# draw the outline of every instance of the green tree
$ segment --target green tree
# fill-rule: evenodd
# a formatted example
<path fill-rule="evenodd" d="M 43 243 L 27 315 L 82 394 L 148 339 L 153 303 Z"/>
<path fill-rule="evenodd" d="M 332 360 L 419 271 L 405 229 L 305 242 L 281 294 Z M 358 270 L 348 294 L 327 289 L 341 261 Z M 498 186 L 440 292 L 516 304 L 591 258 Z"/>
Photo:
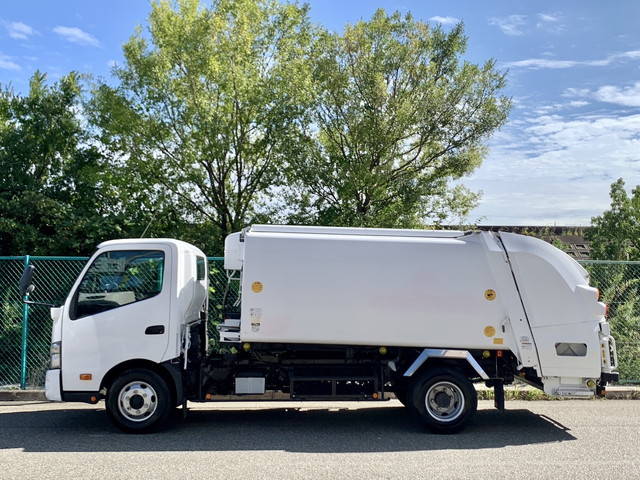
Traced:
<path fill-rule="evenodd" d="M 206 225 L 216 234 L 218 252 L 225 235 L 264 218 L 272 194 L 284 180 L 282 169 L 285 160 L 296 154 L 309 102 L 312 98 L 308 54 L 313 36 L 305 7 L 268 0 L 217 0 L 209 7 L 202 6 L 198 0 L 180 0 L 176 2 L 162 1 L 153 3 L 147 37 L 139 29 L 124 46 L 125 64 L 115 70 L 118 86 L 99 85 L 92 106 L 92 120 L 101 132 L 101 141 L 118 157 L 128 182 L 154 191 L 177 209 L 191 223 Z"/>
<path fill-rule="evenodd" d="M 346 27 L 344 34 L 323 33 L 317 45 L 314 66 L 314 76 L 319 97 L 314 119 L 317 140 L 306 143 L 306 156 L 294 158 L 290 181 L 297 186 L 290 198 L 299 205 L 291 219 L 322 224 L 369 226 L 409 227 L 422 225 L 426 222 L 438 224 L 450 217 L 464 217 L 476 204 L 478 196 L 454 181 L 473 171 L 480 164 L 485 152 L 483 141 L 506 121 L 511 101 L 498 94 L 505 85 L 505 75 L 497 71 L 492 60 L 480 66 L 461 60 L 467 41 L 460 23 L 447 33 L 439 27 L 434 28 L 407 15 L 391 14 L 378 10 L 370 21 L 362 21 Z"/>
<path fill-rule="evenodd" d="M 48 85 L 44 74 L 36 72 L 31 79 L 29 94 L 21 97 L 7 88 L 0 92 L 0 254 L 76 254 L 91 251 L 99 240 L 110 237 L 114 226 L 110 213 L 110 204 L 101 185 L 102 158 L 97 148 L 90 145 L 79 115 L 81 91 L 77 74 L 71 73 L 52 85 Z"/>
<path fill-rule="evenodd" d="M 611 207 L 601 215 L 591 218 L 592 227 L 586 231 L 585 237 L 591 242 L 591 257 L 595 259 L 608 260 L 640 260 L 640 186 L 635 187 L 630 196 L 626 193 L 624 180 L 620 178 L 610 186 Z"/>

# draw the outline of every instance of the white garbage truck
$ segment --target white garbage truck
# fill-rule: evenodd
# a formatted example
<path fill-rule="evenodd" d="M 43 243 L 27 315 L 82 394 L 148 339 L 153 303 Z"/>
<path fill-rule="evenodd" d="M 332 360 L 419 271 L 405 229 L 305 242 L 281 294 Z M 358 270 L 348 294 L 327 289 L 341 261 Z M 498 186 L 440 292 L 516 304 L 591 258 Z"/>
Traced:
<path fill-rule="evenodd" d="M 602 394 L 607 383 L 616 380 L 616 349 L 597 289 L 590 286 L 588 273 L 568 255 L 540 239 L 505 232 L 409 230 L 255 225 L 226 237 L 224 264 L 230 284 L 239 281 L 239 314 L 222 310 L 215 352 L 208 339 L 208 267 L 205 253 L 188 243 L 170 239 L 131 239 L 101 243 L 76 280 L 64 305 L 51 309 L 53 324 L 50 367 L 46 375 L 46 396 L 51 401 L 105 402 L 107 414 L 116 426 L 131 433 L 161 428 L 181 404 L 232 399 L 350 400 L 385 401 L 393 395 L 434 432 L 453 432 L 462 428 L 476 412 L 477 398 L 474 383 L 481 382 L 494 389 L 496 408 L 504 409 L 504 385 L 518 380 L 557 396 L 587 398 Z M 21 286 L 27 297 L 32 290 L 33 268 L 24 271 Z"/>

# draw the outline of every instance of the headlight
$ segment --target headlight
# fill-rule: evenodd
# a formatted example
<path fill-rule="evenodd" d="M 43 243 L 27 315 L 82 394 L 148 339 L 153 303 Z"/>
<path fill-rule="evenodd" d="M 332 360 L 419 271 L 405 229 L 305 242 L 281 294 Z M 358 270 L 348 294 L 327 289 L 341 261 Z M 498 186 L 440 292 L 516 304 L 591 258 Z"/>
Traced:
<path fill-rule="evenodd" d="M 53 342 L 50 347 L 50 369 L 57 369 L 61 368 L 61 342 Z"/>

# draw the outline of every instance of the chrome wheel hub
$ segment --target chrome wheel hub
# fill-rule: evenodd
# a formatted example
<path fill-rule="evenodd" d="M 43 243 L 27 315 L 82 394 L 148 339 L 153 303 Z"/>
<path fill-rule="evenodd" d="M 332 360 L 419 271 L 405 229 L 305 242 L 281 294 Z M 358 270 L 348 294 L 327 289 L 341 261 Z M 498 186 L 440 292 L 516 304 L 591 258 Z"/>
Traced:
<path fill-rule="evenodd" d="M 138 422 L 143 421 L 151 417 L 156 410 L 157 406 L 157 397 L 156 392 L 152 386 L 145 382 L 135 381 L 129 383 L 122 388 L 118 397 L 118 407 L 121 414 L 127 419 L 134 422 Z"/>
<path fill-rule="evenodd" d="M 453 383 L 445 381 L 441 381 L 430 386 L 425 397 L 425 404 L 428 414 L 439 422 L 450 422 L 455 420 L 463 413 L 465 404 L 464 396 L 460 388 Z"/>

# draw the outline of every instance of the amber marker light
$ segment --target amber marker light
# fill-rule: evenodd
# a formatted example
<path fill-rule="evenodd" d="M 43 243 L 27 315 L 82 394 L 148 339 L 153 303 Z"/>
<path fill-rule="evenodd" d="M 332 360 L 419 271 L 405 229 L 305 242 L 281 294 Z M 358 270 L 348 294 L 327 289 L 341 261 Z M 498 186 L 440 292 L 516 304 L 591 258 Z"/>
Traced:
<path fill-rule="evenodd" d="M 92 374 L 88 373 L 84 373 L 79 375 L 80 380 L 87 381 L 92 380 Z"/>

